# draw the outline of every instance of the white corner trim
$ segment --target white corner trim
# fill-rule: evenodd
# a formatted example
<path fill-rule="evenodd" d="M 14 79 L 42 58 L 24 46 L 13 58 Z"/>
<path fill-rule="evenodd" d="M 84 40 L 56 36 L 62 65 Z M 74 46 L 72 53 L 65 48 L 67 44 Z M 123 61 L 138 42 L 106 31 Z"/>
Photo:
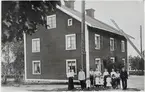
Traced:
<path fill-rule="evenodd" d="M 61 7 L 57 5 L 56 7 L 65 13 L 71 16 L 81 22 L 82 20 L 82 19 L 70 12 Z M 85 21 L 86 24 L 90 26 L 93 26 L 91 24 Z"/>
<path fill-rule="evenodd" d="M 86 77 L 88 78 L 90 76 L 89 73 L 90 69 L 89 56 L 89 32 L 86 24 L 85 26 L 85 43 L 86 57 Z"/>
<path fill-rule="evenodd" d="M 24 74 L 25 77 L 24 78 L 26 81 L 27 77 L 27 74 L 26 67 L 27 69 L 26 64 L 26 34 L 27 33 L 23 32 L 24 45 L 24 69 L 25 67 L 24 71 L 25 69 Z"/>

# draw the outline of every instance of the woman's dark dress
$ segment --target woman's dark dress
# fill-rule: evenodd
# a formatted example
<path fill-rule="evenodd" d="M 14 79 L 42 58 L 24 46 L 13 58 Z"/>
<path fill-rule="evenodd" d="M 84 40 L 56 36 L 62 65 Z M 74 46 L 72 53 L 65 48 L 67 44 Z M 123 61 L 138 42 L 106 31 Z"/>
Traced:
<path fill-rule="evenodd" d="M 70 90 L 74 89 L 73 77 L 69 77 L 68 90 Z"/>

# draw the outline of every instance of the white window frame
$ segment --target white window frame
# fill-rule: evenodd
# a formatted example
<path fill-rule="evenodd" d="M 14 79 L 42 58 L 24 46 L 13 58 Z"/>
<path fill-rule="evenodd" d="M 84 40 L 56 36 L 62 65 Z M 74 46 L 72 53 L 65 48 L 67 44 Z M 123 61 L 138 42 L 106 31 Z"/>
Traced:
<path fill-rule="evenodd" d="M 99 34 L 95 34 L 95 45 L 95 49 L 100 49 L 100 35 Z M 97 40 L 96 37 L 99 37 L 99 44 L 98 42 L 97 44 Z M 96 45 L 98 44 L 98 46 L 98 48 Z"/>
<path fill-rule="evenodd" d="M 121 40 L 121 51 L 124 52 L 125 52 L 125 41 L 123 40 Z"/>
<path fill-rule="evenodd" d="M 122 58 L 122 59 L 124 66 L 126 65 L 126 61 L 125 58 Z"/>
<path fill-rule="evenodd" d="M 32 53 L 40 52 L 40 38 L 34 38 L 32 39 Z M 39 44 L 33 42 L 37 40 L 38 41 L 39 40 Z M 37 48 L 37 49 L 34 49 L 34 48 Z M 39 45 L 39 46 L 36 45 Z M 38 47 L 38 48 L 37 47 Z"/>
<path fill-rule="evenodd" d="M 68 19 L 68 26 L 72 26 L 73 22 L 72 18 Z M 71 22 L 70 23 L 70 21 L 71 21 Z"/>
<path fill-rule="evenodd" d="M 114 51 L 114 43 L 115 45 L 114 41 L 114 38 L 110 38 L 110 51 Z M 111 45 L 111 40 L 113 40 L 113 45 L 112 43 Z M 111 48 L 111 46 L 112 44 L 113 48 Z"/>
<path fill-rule="evenodd" d="M 47 16 L 47 29 L 51 29 L 56 28 L 56 18 L 56 14 L 51 15 Z M 52 26 L 48 27 L 48 24 L 49 26 L 48 19 L 51 18 L 51 23 L 49 24 L 54 25 L 52 27 L 50 27 Z M 55 20 L 52 20 L 53 16 L 55 19 Z M 52 24 L 52 22 L 53 22 L 53 23 Z"/>
<path fill-rule="evenodd" d="M 77 75 L 77 68 L 76 59 L 66 59 L 66 75 L 68 72 L 68 62 L 73 61 L 75 61 L 74 66 L 75 64 L 75 70 L 74 74 Z"/>
<path fill-rule="evenodd" d="M 99 60 L 99 71 L 101 71 L 101 58 L 95 58 L 95 68 L 96 66 L 96 61 Z"/>
<path fill-rule="evenodd" d="M 32 73 L 35 75 L 40 75 L 41 73 L 41 64 L 40 60 L 36 60 L 32 61 Z M 34 64 L 35 62 L 39 62 L 40 64 L 40 73 L 35 73 L 34 70 Z"/>
<path fill-rule="evenodd" d="M 114 60 L 110 62 L 115 63 L 115 57 L 110 57 L 110 60 Z"/>
<path fill-rule="evenodd" d="M 65 45 L 66 49 L 67 50 L 75 50 L 76 48 L 76 34 L 69 34 L 65 35 L 65 41 L 66 47 Z M 70 36 L 74 36 L 74 47 L 72 48 L 68 48 L 68 37 Z"/>

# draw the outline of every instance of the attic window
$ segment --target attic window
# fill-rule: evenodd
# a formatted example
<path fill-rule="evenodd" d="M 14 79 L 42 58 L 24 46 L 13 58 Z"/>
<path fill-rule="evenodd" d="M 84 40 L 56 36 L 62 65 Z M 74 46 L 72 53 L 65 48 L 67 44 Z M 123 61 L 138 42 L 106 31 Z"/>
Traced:
<path fill-rule="evenodd" d="M 72 26 L 72 19 L 68 19 L 68 26 Z"/>

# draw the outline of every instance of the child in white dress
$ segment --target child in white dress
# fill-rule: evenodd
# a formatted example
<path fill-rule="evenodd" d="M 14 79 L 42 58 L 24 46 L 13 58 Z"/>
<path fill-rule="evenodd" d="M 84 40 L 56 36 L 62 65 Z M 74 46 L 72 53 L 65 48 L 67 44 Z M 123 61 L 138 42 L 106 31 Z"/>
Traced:
<path fill-rule="evenodd" d="M 100 78 L 100 85 L 103 86 L 104 84 L 104 79 L 102 75 Z"/>
<path fill-rule="evenodd" d="M 89 91 L 91 84 L 90 86 L 91 83 L 90 78 L 87 78 L 86 81 L 86 86 Z"/>
<path fill-rule="evenodd" d="M 111 78 L 109 74 L 108 77 L 106 79 L 107 85 L 106 86 L 107 88 L 111 88 L 112 84 L 111 86 Z"/>
<path fill-rule="evenodd" d="M 97 68 L 96 71 L 94 73 L 95 79 L 95 83 L 96 87 L 99 87 L 100 83 L 100 79 L 101 73 Z"/>

